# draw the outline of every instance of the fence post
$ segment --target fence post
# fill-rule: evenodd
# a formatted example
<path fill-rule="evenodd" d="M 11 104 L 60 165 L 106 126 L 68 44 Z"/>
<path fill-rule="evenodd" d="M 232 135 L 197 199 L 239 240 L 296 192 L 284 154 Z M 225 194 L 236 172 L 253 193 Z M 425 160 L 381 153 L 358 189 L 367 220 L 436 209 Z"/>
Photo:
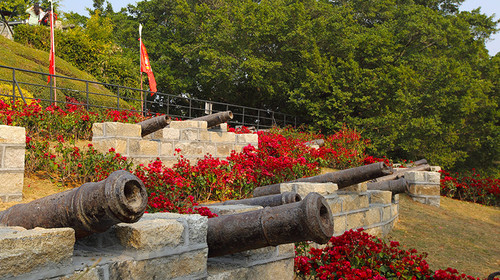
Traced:
<path fill-rule="evenodd" d="M 15 69 L 13 69 L 12 78 L 12 86 L 13 84 L 12 92 L 13 100 L 13 104 L 15 104 L 15 98 L 16 100 L 15 93 L 15 87 L 16 83 L 15 74 Z"/>
<path fill-rule="evenodd" d="M 243 107 L 242 116 L 242 126 L 245 126 L 245 107 Z"/>
<path fill-rule="evenodd" d="M 119 103 L 120 97 L 119 92 L 119 88 L 117 85 L 117 109 L 120 110 L 120 101 Z"/>
<path fill-rule="evenodd" d="M 88 112 L 89 109 L 89 85 L 88 81 L 84 82 L 86 83 L 86 108 Z"/>
<path fill-rule="evenodd" d="M 257 130 L 259 130 L 260 120 L 260 111 L 258 108 L 257 113 L 258 111 L 257 122 Z"/>

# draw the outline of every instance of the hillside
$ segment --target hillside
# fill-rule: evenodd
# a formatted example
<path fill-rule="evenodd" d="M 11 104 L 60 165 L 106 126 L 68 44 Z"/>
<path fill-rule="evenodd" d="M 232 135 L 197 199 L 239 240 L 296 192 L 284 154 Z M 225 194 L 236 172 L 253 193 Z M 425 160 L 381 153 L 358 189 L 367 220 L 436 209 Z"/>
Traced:
<path fill-rule="evenodd" d="M 0 65 L 5 66 L 24 69 L 39 72 L 48 73 L 49 65 L 49 53 L 31 48 L 12 41 L 0 36 Z M 34 95 L 34 98 L 49 99 L 49 89 L 47 86 L 47 76 L 33 73 L 16 71 L 16 78 L 22 89 L 27 90 Z M 57 87 L 66 88 L 58 91 L 58 96 L 64 95 L 73 97 L 81 101 L 85 100 L 86 83 L 67 79 L 57 79 Z M 111 106 L 116 105 L 116 94 L 107 89 L 103 85 L 89 84 L 89 91 L 101 95 L 90 95 L 91 103 L 97 105 Z M 78 69 L 71 64 L 56 56 L 56 74 L 64 76 L 97 82 L 97 79 L 91 75 Z M 0 84 L 11 84 L 12 78 L 12 69 L 0 68 Z M 36 84 L 37 86 L 22 84 L 27 83 Z M 122 105 L 127 103 L 121 102 Z M 60 98 L 58 100 L 65 100 Z"/>

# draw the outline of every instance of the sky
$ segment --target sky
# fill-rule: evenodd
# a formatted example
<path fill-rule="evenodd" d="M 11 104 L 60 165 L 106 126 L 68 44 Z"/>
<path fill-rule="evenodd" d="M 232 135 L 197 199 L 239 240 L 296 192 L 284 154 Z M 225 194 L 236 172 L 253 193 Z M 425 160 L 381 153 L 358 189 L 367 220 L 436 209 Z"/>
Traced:
<path fill-rule="evenodd" d="M 469 11 L 479 7 L 481 7 L 481 12 L 489 16 L 495 14 L 495 20 L 500 20 L 500 0 L 467 0 L 461 5 L 461 10 Z M 63 11 L 72 11 L 83 15 L 88 16 L 88 14 L 85 8 L 91 8 L 93 1 L 91 0 L 61 0 L 60 4 Z M 486 47 L 489 51 L 489 54 L 493 56 L 500 51 L 500 32 L 492 36 L 492 40 L 486 43 Z M 135 4 L 138 0 L 108 0 L 112 5 L 114 11 L 118 11 L 129 4 Z"/>

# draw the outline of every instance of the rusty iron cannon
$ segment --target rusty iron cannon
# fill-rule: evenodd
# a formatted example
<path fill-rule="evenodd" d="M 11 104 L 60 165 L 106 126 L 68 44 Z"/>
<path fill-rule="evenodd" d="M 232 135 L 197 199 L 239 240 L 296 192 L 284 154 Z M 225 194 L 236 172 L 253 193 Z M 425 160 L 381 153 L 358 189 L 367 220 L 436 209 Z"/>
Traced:
<path fill-rule="evenodd" d="M 366 181 L 392 173 L 392 168 L 381 162 L 371 164 L 357 167 L 324 174 L 316 176 L 303 178 L 287 182 L 285 183 L 300 182 L 323 183 L 328 182 L 336 183 L 339 189 L 352 185 Z M 274 185 L 261 186 L 254 189 L 253 196 L 256 197 L 280 193 L 280 184 L 272 184 Z"/>
<path fill-rule="evenodd" d="M 414 171 L 430 171 L 430 165 L 428 164 L 422 164 L 420 165 L 408 168 L 401 169 L 396 171 L 392 174 L 372 179 L 372 182 L 378 182 L 394 180 L 401 178 L 403 178 L 405 173 L 407 172 Z"/>
<path fill-rule="evenodd" d="M 170 124 L 171 120 L 170 118 L 165 115 L 161 115 L 161 116 L 154 117 L 143 121 L 138 123 L 141 127 L 141 137 L 148 135 L 166 127 Z"/>
<path fill-rule="evenodd" d="M 240 204 L 249 205 L 259 205 L 265 207 L 273 207 L 282 205 L 290 203 L 298 202 L 302 200 L 300 195 L 295 192 L 284 192 L 284 193 L 266 196 L 237 200 L 231 200 L 225 201 L 219 204 L 211 204 L 214 205 L 236 205 Z"/>
<path fill-rule="evenodd" d="M 226 122 L 229 120 L 233 119 L 233 113 L 230 111 L 225 111 L 217 113 L 208 115 L 196 118 L 190 119 L 193 121 L 206 121 L 207 123 L 207 127 L 210 128 Z"/>
<path fill-rule="evenodd" d="M 15 205 L 4 211 L 0 212 L 0 225 L 7 226 L 19 226 L 28 229 L 32 229 L 36 227 L 51 228 L 70 227 L 74 229 L 76 238 L 81 238 L 94 233 L 103 232 L 112 226 L 121 222 L 132 223 L 138 221 L 145 212 L 148 197 L 144 184 L 138 177 L 124 170 L 120 170 L 112 173 L 104 180 L 97 182 L 86 183 L 77 188 L 45 197 L 28 203 Z"/>
<path fill-rule="evenodd" d="M 403 193 L 407 191 L 409 187 L 407 180 L 403 178 L 398 178 L 400 179 L 375 182 L 371 182 L 367 183 L 367 189 L 369 190 L 373 190 L 390 191 L 394 194 L 396 194 Z"/>
<path fill-rule="evenodd" d="M 324 197 L 316 193 L 309 193 L 302 201 L 274 207 L 266 207 L 263 209 L 236 214 L 216 217 L 208 219 L 208 225 L 207 240 L 209 251 L 208 256 L 212 257 L 241 252 L 243 251 L 277 245 L 305 241 L 313 241 L 322 244 L 327 243 L 333 234 L 333 223 L 332 212 Z"/>

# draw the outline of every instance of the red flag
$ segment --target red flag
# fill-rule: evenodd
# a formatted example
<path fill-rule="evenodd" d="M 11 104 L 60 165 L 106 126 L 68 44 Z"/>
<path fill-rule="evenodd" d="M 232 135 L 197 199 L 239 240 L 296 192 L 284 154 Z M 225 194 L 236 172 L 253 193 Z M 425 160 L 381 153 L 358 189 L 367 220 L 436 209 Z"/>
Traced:
<path fill-rule="evenodd" d="M 49 57 L 49 74 L 54 75 L 55 75 L 55 52 L 54 33 L 54 18 L 52 10 L 50 13 L 50 20 L 51 46 Z M 49 76 L 48 79 L 48 83 L 50 82 L 51 76 Z"/>
<path fill-rule="evenodd" d="M 150 91 L 155 92 L 157 92 L 156 86 L 156 82 L 154 77 L 150 63 L 150 61 L 145 47 L 141 40 L 140 39 L 141 49 L 141 72 L 143 72 L 147 73 L 149 82 Z M 153 95 L 153 93 L 150 94 Z"/>

